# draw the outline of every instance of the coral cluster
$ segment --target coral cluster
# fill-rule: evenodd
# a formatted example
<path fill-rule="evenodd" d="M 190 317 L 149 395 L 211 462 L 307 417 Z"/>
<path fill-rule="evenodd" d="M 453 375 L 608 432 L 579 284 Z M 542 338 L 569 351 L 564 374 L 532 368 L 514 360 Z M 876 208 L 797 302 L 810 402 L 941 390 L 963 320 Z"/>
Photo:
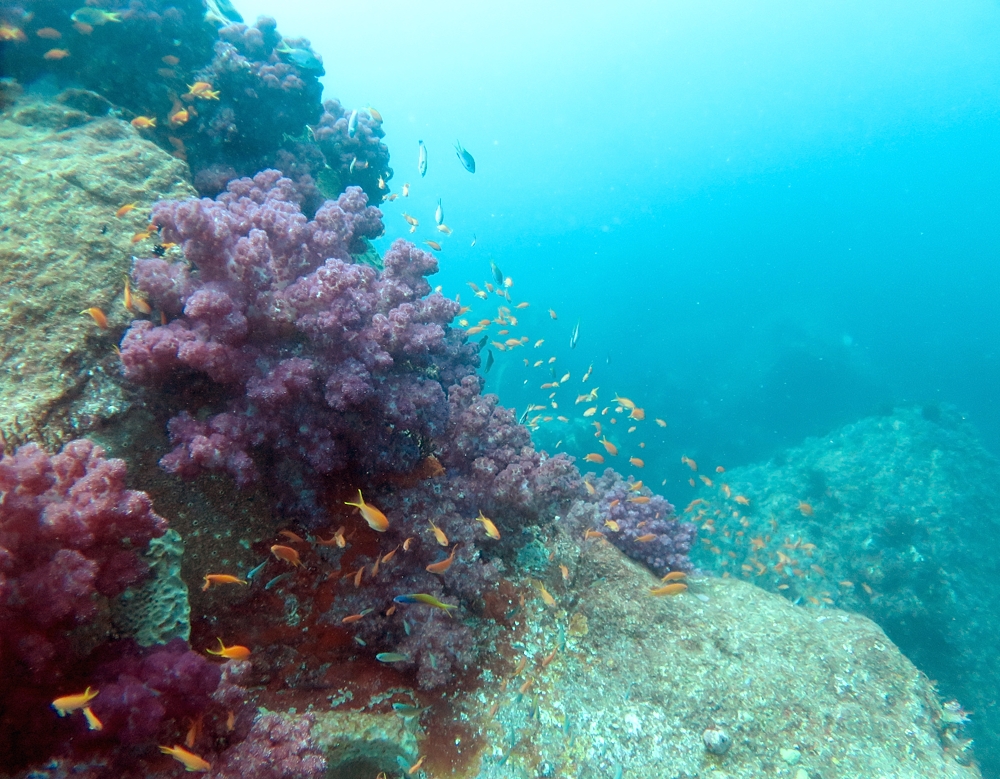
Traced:
<path fill-rule="evenodd" d="M 306 210 L 312 213 L 325 196 L 335 196 L 353 183 L 362 186 L 371 198 L 382 196 L 378 182 L 392 178 L 380 118 L 372 109 L 359 113 L 355 126 L 348 127 L 351 113 L 334 100 L 321 104 L 323 64 L 306 39 L 281 37 L 274 19 L 261 16 L 254 25 L 246 25 L 228 2 L 189 0 L 134 0 L 125 6 L 80 4 L 79 0 L 23 1 L 0 5 L 2 75 L 29 84 L 46 76 L 63 86 L 84 87 L 108 99 L 146 137 L 190 164 L 194 183 L 202 194 L 216 195 L 230 180 L 276 166 L 294 179 L 307 197 Z"/>
<path fill-rule="evenodd" d="M 655 495 L 647 488 L 625 480 L 609 467 L 602 476 L 593 483 L 598 509 L 595 516 L 598 522 L 589 529 L 603 533 L 608 540 L 630 557 L 641 562 L 659 576 L 674 571 L 692 572 L 693 568 L 688 556 L 698 531 L 695 523 L 678 520 L 674 514 L 674 506 L 661 496 Z"/>
<path fill-rule="evenodd" d="M 107 601 L 144 577 L 147 568 L 140 555 L 150 540 L 165 533 L 166 521 L 154 513 L 148 495 L 125 488 L 126 469 L 123 461 L 104 458 L 102 449 L 86 439 L 68 443 L 58 455 L 50 455 L 31 443 L 0 459 L 0 658 L 0 754 L 11 747 L 14 738 L 28 755 L 39 745 L 31 739 L 51 727 L 54 714 L 47 704 L 71 682 L 75 668 L 85 661 L 91 647 L 105 640 L 102 632 L 92 633 L 91 623 L 106 613 Z"/>

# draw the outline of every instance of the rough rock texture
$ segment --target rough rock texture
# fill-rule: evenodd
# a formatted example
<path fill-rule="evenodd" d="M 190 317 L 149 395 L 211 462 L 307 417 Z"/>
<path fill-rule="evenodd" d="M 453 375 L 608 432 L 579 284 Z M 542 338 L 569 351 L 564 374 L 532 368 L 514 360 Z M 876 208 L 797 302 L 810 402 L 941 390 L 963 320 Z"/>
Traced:
<path fill-rule="evenodd" d="M 52 448 L 92 428 L 97 420 L 111 416 L 125 404 L 114 348 L 130 318 L 122 305 L 122 278 L 131 266 L 130 255 L 140 246 L 150 252 L 156 237 L 134 246 L 129 240 L 146 226 L 151 204 L 158 198 L 192 196 L 186 165 L 137 135 L 128 123 L 104 115 L 110 105 L 95 95 L 72 89 L 57 102 L 42 102 L 23 97 L 0 115 L 0 295 L 0 321 L 4 321 L 4 337 L 0 346 L 0 429 L 10 445 L 30 438 Z M 95 306 L 108 313 L 110 328 L 102 331 L 82 310 Z M 137 201 L 140 205 L 120 219 L 115 215 L 120 206 Z"/>
<path fill-rule="evenodd" d="M 705 542 L 696 562 L 701 568 L 746 577 L 814 610 L 835 606 L 863 614 L 876 621 L 921 670 L 936 680 L 944 696 L 956 699 L 973 714 L 964 734 L 975 739 L 975 755 L 987 776 L 1000 775 L 1000 709 L 995 691 L 1000 687 L 1000 649 L 996 640 L 1000 599 L 996 586 L 996 562 L 1000 552 L 1000 463 L 977 443 L 974 430 L 957 412 L 935 406 L 897 409 L 890 415 L 868 418 L 802 444 L 765 463 L 731 470 L 724 477 L 733 497 L 726 499 L 720 483 L 699 493 L 706 502 L 693 507 L 686 516 L 699 518 Z M 749 507 L 734 502 L 738 494 L 750 499 Z"/>
<path fill-rule="evenodd" d="M 312 744 L 322 748 L 331 776 L 400 775 L 420 758 L 428 776 L 493 778 L 642 776 L 714 779 L 855 779 L 866 776 L 899 779 L 975 779 L 978 769 L 958 763 L 953 740 L 948 750 L 940 703 L 933 686 L 871 620 L 839 611 L 806 609 L 737 579 L 692 578 L 689 591 L 673 598 L 646 594 L 659 580 L 604 541 L 594 541 L 572 564 L 573 580 L 561 587 L 549 582 L 557 604 L 552 608 L 526 586 L 527 606 L 512 624 L 509 646 L 499 647 L 472 687 L 422 698 L 425 709 L 406 718 L 387 704 L 410 705 L 405 689 L 390 690 L 362 711 L 349 702 L 332 712 L 326 709 L 352 699 L 348 687 L 312 698 Z M 709 754 L 705 746 L 705 731 L 724 731 L 731 743 L 724 755 Z"/>

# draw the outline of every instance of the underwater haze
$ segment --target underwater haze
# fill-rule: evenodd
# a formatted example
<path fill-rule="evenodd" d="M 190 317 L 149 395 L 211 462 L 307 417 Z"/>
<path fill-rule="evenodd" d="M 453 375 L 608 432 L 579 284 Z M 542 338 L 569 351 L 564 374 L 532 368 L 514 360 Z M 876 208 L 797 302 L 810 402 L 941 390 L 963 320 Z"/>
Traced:
<path fill-rule="evenodd" d="M 731 463 L 751 461 L 848 421 L 904 403 L 954 403 L 978 427 L 988 448 L 1000 453 L 1000 415 L 992 390 L 1000 382 L 999 199 L 1000 9 L 995 2 L 915 2 L 507 3 L 487 8 L 476 4 L 386 2 L 371 6 L 291 0 L 279 9 L 284 34 L 307 36 L 324 58 L 326 94 L 350 106 L 375 105 L 384 117 L 396 192 L 410 182 L 410 199 L 384 203 L 388 240 L 407 233 L 403 210 L 422 220 L 415 240 L 437 238 L 431 215 L 440 196 L 453 235 L 444 242 L 439 280 L 450 294 L 471 295 L 464 282 L 489 280 L 489 257 L 515 282 L 516 299 L 533 303 L 523 320 L 577 376 L 593 361 L 595 382 L 606 392 L 638 397 L 671 425 L 663 442 L 673 463 L 681 448 Z M 518 410 L 545 399 L 521 355 L 498 354 L 490 386 Z M 464 171 L 453 150 L 456 139 L 476 157 L 476 174 Z M 248 20 L 277 10 L 262 0 L 237 5 Z M 418 139 L 427 145 L 430 166 L 424 179 L 417 173 Z M 569 351 L 570 330 L 580 321 L 579 346 Z M 555 430 L 540 437 L 551 446 L 561 435 Z M 559 315 L 554 323 L 543 313 L 550 305 Z"/>

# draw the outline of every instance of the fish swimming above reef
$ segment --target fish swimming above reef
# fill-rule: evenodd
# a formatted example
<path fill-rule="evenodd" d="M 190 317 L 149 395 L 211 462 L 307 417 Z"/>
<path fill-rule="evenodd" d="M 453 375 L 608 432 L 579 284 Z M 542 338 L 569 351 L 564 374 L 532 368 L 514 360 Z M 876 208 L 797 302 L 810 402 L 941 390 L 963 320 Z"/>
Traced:
<path fill-rule="evenodd" d="M 73 22 L 86 24 L 95 27 L 102 26 L 110 22 L 121 23 L 122 21 L 119 13 L 115 12 L 109 12 L 99 9 L 91 7 L 82 7 L 73 12 L 70 18 Z"/>
<path fill-rule="evenodd" d="M 274 50 L 282 59 L 304 70 L 318 72 L 321 76 L 324 69 L 323 62 L 321 57 L 310 50 L 305 48 L 296 48 L 290 47 L 283 41 Z M 351 116 L 355 119 L 356 111 Z M 350 137 L 355 137 L 350 132 L 350 127 L 349 132 Z M 356 128 L 356 118 L 355 120 L 355 130 Z"/>
<path fill-rule="evenodd" d="M 466 151 L 461 145 L 459 141 L 456 141 L 455 147 L 457 156 L 465 169 L 471 173 L 475 173 L 476 167 L 475 161 L 471 154 Z"/>
<path fill-rule="evenodd" d="M 348 123 L 348 135 L 350 138 L 354 138 L 357 132 L 358 114 L 357 109 L 354 109 L 351 114 Z"/>
<path fill-rule="evenodd" d="M 426 148 L 422 140 L 418 140 L 419 147 L 418 160 L 418 170 L 422 178 L 426 175 L 428 164 L 428 157 Z"/>
<path fill-rule="evenodd" d="M 437 205 L 435 212 L 435 221 L 438 226 L 442 225 L 444 221 L 442 202 L 440 198 L 438 198 Z"/>
<path fill-rule="evenodd" d="M 488 350 L 487 360 L 484 369 L 484 373 L 488 373 L 492 367 L 495 361 L 492 350 Z"/>
<path fill-rule="evenodd" d="M 578 320 L 572 331 L 570 341 L 570 345 L 571 349 L 575 347 L 577 343 L 579 336 L 580 321 Z"/>
<path fill-rule="evenodd" d="M 504 277 L 502 272 L 494 261 L 490 258 L 490 263 L 492 275 L 498 285 L 502 285 Z"/>

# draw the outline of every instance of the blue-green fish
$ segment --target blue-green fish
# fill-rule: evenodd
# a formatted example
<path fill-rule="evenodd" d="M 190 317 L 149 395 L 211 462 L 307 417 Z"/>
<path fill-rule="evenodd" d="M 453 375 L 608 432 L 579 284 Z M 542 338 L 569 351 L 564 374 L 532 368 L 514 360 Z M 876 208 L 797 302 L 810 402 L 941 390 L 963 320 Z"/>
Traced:
<path fill-rule="evenodd" d="M 443 214 L 442 200 L 438 197 L 437 203 L 437 207 L 435 213 L 435 221 L 438 226 L 442 225 L 444 221 Z"/>
<path fill-rule="evenodd" d="M 123 22 L 118 12 L 107 12 L 103 10 L 91 7 L 81 7 L 74 12 L 70 17 L 73 22 L 86 24 L 95 27 L 104 25 L 110 22 Z"/>
<path fill-rule="evenodd" d="M 381 652 L 376 655 L 377 660 L 384 663 L 391 663 L 408 661 L 410 659 L 408 655 L 394 652 Z"/>
<path fill-rule="evenodd" d="M 427 711 L 431 707 L 422 707 L 399 703 L 393 703 L 392 706 L 395 714 L 405 719 L 410 719 L 421 716 L 423 712 Z"/>
<path fill-rule="evenodd" d="M 415 594 L 406 594 L 397 596 L 393 599 L 395 603 L 406 604 L 414 604 L 421 603 L 447 611 L 458 608 L 456 605 L 447 604 L 442 602 L 433 596 L 425 593 L 417 593 Z"/>
<path fill-rule="evenodd" d="M 464 168 L 471 173 L 475 173 L 476 169 L 475 161 L 471 154 L 466 151 L 457 140 L 455 145 L 456 153 Z"/>
<path fill-rule="evenodd" d="M 422 178 L 426 175 L 428 164 L 427 150 L 422 140 L 419 140 L 418 170 Z"/>

